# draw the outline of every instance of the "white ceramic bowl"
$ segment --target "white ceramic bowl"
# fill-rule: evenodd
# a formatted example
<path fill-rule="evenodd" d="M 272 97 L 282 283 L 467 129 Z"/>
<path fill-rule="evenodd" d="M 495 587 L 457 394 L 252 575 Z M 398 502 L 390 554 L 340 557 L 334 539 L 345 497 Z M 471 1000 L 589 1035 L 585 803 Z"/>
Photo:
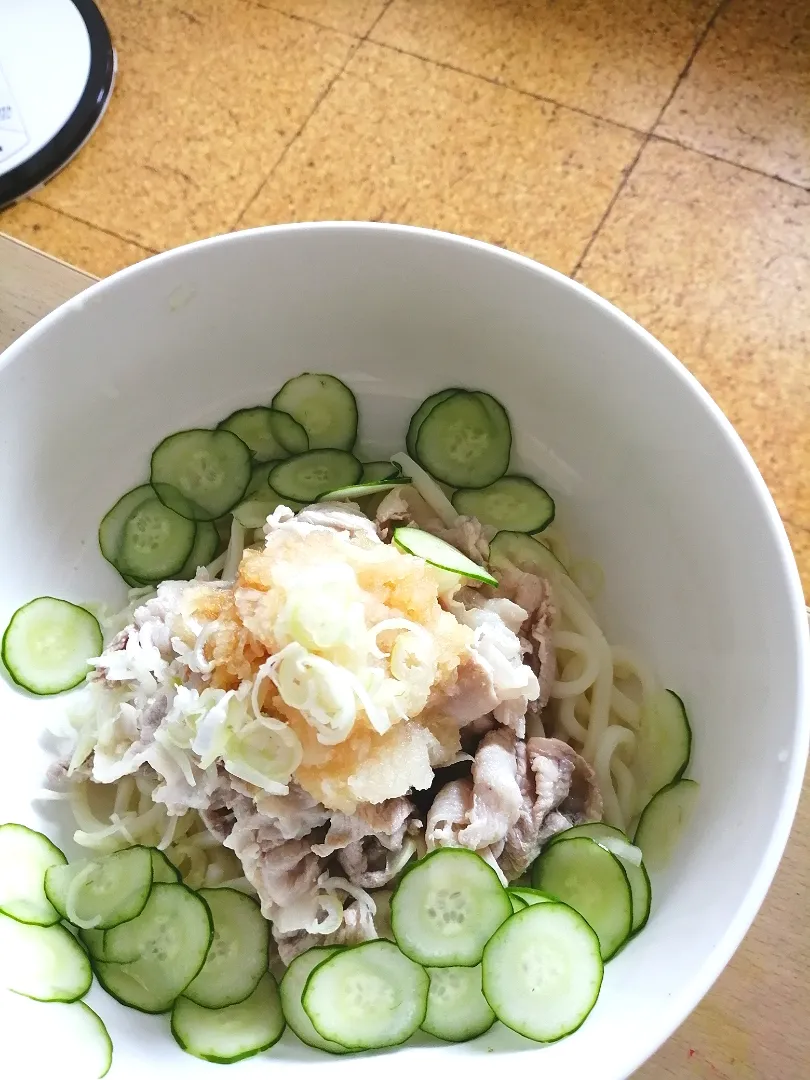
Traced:
<path fill-rule="evenodd" d="M 583 1028 L 569 1039 L 543 1049 L 497 1028 L 469 1046 L 416 1045 L 387 1055 L 383 1068 L 393 1077 L 457 1068 L 470 1078 L 526 1067 L 571 1080 L 624 1079 L 667 1038 L 707 990 L 740 942 L 771 882 L 793 817 L 808 745 L 806 624 L 800 584 L 786 536 L 762 479 L 734 431 L 696 382 L 661 345 L 613 307 L 559 274 L 493 247 L 439 233 L 382 225 L 322 224 L 278 227 L 217 238 L 158 256 L 100 283 L 53 313 L 8 350 L 0 363 L 1 625 L 18 605 L 38 594 L 113 601 L 124 591 L 96 549 L 97 522 L 120 494 L 146 476 L 149 451 L 166 433 L 212 423 L 238 407 L 264 402 L 287 377 L 308 370 L 335 372 L 358 392 L 366 448 L 389 452 L 402 446 L 408 415 L 429 392 L 450 385 L 471 385 L 492 391 L 511 411 L 519 463 L 543 479 L 556 497 L 560 519 L 576 549 L 602 562 L 608 583 L 597 607 L 611 639 L 639 647 L 689 705 L 696 736 L 690 774 L 703 784 L 699 809 L 669 871 L 656 879 L 650 925 L 608 966 L 601 1000 Z M 64 701 L 32 702 L 4 685 L 0 689 L 4 760 L 0 818 L 44 828 L 70 849 L 68 822 L 53 804 L 30 804 L 49 758 L 41 734 L 44 717 Z M 123 1009 L 96 987 L 90 999 L 108 1022 L 117 1053 L 111 1078 L 213 1075 L 214 1068 L 183 1054 L 172 1041 L 166 1020 Z M 273 1052 L 239 1066 L 238 1076 L 290 1078 L 328 1072 L 332 1080 L 376 1080 L 381 1064 L 374 1055 L 346 1060 L 321 1057 L 287 1037 Z M 45 1033 L 32 1019 L 32 1040 Z"/>

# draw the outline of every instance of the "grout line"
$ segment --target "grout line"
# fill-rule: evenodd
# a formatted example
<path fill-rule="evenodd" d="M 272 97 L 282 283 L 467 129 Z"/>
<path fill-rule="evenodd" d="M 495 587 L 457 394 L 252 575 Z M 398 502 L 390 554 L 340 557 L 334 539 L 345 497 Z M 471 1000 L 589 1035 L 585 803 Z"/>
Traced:
<path fill-rule="evenodd" d="M 673 137 L 653 132 L 650 138 L 653 140 L 673 145 L 685 150 L 744 171 L 760 177 L 769 179 L 806 193 L 810 192 L 810 185 L 805 185 L 796 181 L 789 180 L 774 173 L 770 173 L 754 166 L 748 165 L 694 146 Z"/>
<path fill-rule="evenodd" d="M 620 180 L 611 198 L 605 211 L 585 246 L 570 275 L 575 280 L 613 209 L 624 190 L 644 151 L 652 139 L 655 130 L 682 83 L 688 75 L 697 55 L 721 13 L 729 4 L 731 0 L 721 0 L 698 37 L 689 56 L 670 93 L 664 102 L 652 126 L 644 136 L 641 146 Z"/>
<path fill-rule="evenodd" d="M 316 112 L 361 46 L 367 39 L 385 13 L 392 0 L 386 0 L 382 9 L 377 17 L 362 37 L 355 39 L 355 43 L 349 51 L 343 63 L 318 96 L 312 108 L 281 152 L 275 163 L 246 202 L 233 223 L 231 229 L 237 228 L 250 208 L 258 197 L 261 191 L 281 164 L 291 148 L 301 135 Z"/>
<path fill-rule="evenodd" d="M 89 227 L 101 233 L 136 247 L 150 255 L 158 254 L 160 249 L 152 248 L 138 241 L 129 238 L 86 219 L 53 206 L 32 195 L 25 200 L 71 220 Z"/>

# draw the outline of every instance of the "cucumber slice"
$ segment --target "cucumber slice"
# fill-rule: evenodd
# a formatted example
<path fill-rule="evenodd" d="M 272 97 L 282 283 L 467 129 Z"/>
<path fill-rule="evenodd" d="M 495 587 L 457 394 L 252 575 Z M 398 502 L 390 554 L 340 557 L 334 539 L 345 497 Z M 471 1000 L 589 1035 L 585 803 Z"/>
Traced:
<path fill-rule="evenodd" d="M 248 485 L 245 494 L 245 498 L 258 493 L 266 495 L 269 488 L 269 474 L 279 461 L 268 461 L 260 464 L 254 465 Z"/>
<path fill-rule="evenodd" d="M 308 437 L 310 450 L 327 448 L 351 450 L 357 438 L 358 414 L 356 400 L 351 390 L 333 375 L 304 373 L 287 381 L 272 400 L 273 408 L 288 414 L 304 428 Z"/>
<path fill-rule="evenodd" d="M 61 916 L 47 898 L 44 888 L 45 875 L 49 867 L 66 864 L 66 857 L 46 836 L 20 824 L 8 823 L 0 826 L 0 866 L 5 868 L 0 880 L 0 912 L 20 922 L 44 926 L 49 926 L 58 922 Z"/>
<path fill-rule="evenodd" d="M 632 919 L 631 934 L 636 935 L 648 921 L 651 905 L 651 886 L 647 870 L 643 864 L 637 865 L 621 856 L 620 850 L 611 849 L 610 841 L 629 844 L 629 840 L 621 830 L 602 822 L 585 824 L 573 827 L 558 834 L 550 840 L 548 846 L 562 841 L 579 837 L 587 837 L 604 846 L 620 860 L 629 882 L 632 901 Z"/>
<path fill-rule="evenodd" d="M 154 498 L 154 491 L 150 484 L 143 484 L 125 493 L 105 515 L 100 524 L 98 532 L 99 547 L 104 558 L 118 570 L 118 557 L 125 524 L 136 508 L 148 500 Z"/>
<path fill-rule="evenodd" d="M 154 883 L 177 883 L 183 881 L 179 870 L 168 858 L 163 851 L 156 848 L 149 848 L 152 865 L 152 877 Z"/>
<path fill-rule="evenodd" d="M 251 476 L 252 457 L 248 446 L 230 430 L 191 429 L 174 434 L 163 440 L 152 453 L 150 481 L 160 500 L 183 517 L 195 520 L 215 520 L 230 511 L 243 497 Z"/>
<path fill-rule="evenodd" d="M 361 479 L 363 484 L 377 483 L 390 480 L 394 480 L 402 475 L 402 471 L 399 465 L 390 461 L 372 461 L 374 462 L 363 463 L 363 469 Z"/>
<path fill-rule="evenodd" d="M 100 1017 L 82 1001 L 41 1003 L 5 995 L 3 1002 L 3 1059 L 7 1066 L 4 1075 L 22 1080 L 43 1080 L 47 1078 L 64 1076 L 102 1080 L 111 1067 L 113 1050 L 108 1032 Z M 38 1033 L 33 1039 L 32 1032 Z"/>
<path fill-rule="evenodd" d="M 168 579 L 182 571 L 193 550 L 196 534 L 195 523 L 176 513 L 154 495 L 134 510 L 124 525 L 118 556 L 118 567 L 122 575 L 144 581 L 158 581 Z"/>
<path fill-rule="evenodd" d="M 15 684 L 39 696 L 49 696 L 71 689 L 83 682 L 89 670 L 88 658 L 98 656 L 103 648 L 103 637 L 97 618 L 84 608 L 54 597 L 39 597 L 20 607 L 12 616 L 2 640 L 2 661 Z"/>
<path fill-rule="evenodd" d="M 218 428 L 232 432 L 248 446 L 256 462 L 261 463 L 288 457 L 288 452 L 278 439 L 273 419 L 278 414 L 272 409 L 260 406 L 237 410 L 218 424 Z"/>
<path fill-rule="evenodd" d="M 267 971 L 249 997 L 238 1003 L 218 1009 L 207 1009 L 182 996 L 175 1003 L 172 1011 L 171 1028 L 173 1036 L 182 1049 L 194 1056 L 210 1062 L 228 1064 L 250 1057 L 267 1049 L 276 1043 L 283 1033 L 285 1025 L 276 984 L 271 974 Z"/>
<path fill-rule="evenodd" d="M 597 1000 L 602 982 L 603 968 L 598 937 L 583 917 L 565 904 L 551 902 L 530 906 L 514 915 L 498 929 L 484 950 L 482 965 L 484 995 L 499 1020 L 514 1031 L 538 1042 L 552 1042 L 572 1033 L 584 1022 Z"/>
<path fill-rule="evenodd" d="M 354 501 L 366 497 L 385 493 L 407 481 L 400 477 L 392 481 L 377 481 L 346 486 L 320 494 L 316 501 L 344 501 L 349 500 Z"/>
<path fill-rule="evenodd" d="M 426 1015 L 421 1027 L 425 1031 L 447 1042 L 462 1042 L 475 1038 L 490 1029 L 496 1018 L 482 991 L 482 967 L 478 965 L 474 967 L 459 967 L 427 968 L 430 982 Z"/>
<path fill-rule="evenodd" d="M 507 890 L 511 899 L 516 898 L 523 902 L 524 906 L 530 906 L 555 900 L 555 897 L 548 893 L 536 889 L 520 886 L 512 886 Z"/>
<path fill-rule="evenodd" d="M 485 568 L 474 562 L 445 541 L 419 529 L 407 526 L 395 529 L 392 537 L 394 544 L 402 550 L 423 560 L 436 567 L 495 586 L 499 583 Z"/>
<path fill-rule="evenodd" d="M 214 558 L 219 548 L 219 535 L 213 522 L 205 521 L 197 522 L 195 537 L 191 550 L 184 564 L 177 575 L 178 580 L 190 580 L 194 578 L 198 568 L 207 566 Z"/>
<path fill-rule="evenodd" d="M 277 496 L 268 488 L 268 495 L 257 493 L 242 501 L 233 511 L 233 517 L 244 529 L 259 529 L 263 527 L 269 515 L 280 505 L 286 505 L 286 501 Z M 296 504 L 292 509 L 300 508 L 301 504 Z"/>
<path fill-rule="evenodd" d="M 262 915 L 258 903 L 250 896 L 229 888 L 201 889 L 198 894 L 208 904 L 213 922 L 214 936 L 202 968 L 185 990 L 183 995 L 193 1002 L 208 1009 L 219 1009 L 243 1001 L 251 995 L 268 968 L 269 924 Z"/>
<path fill-rule="evenodd" d="M 276 439 L 286 452 L 285 456 L 290 455 L 295 455 L 306 452 L 310 447 L 309 439 L 306 431 L 302 425 L 286 412 L 272 409 L 271 423 Z"/>
<path fill-rule="evenodd" d="M 523 909 L 527 906 L 526 901 L 510 890 L 506 890 L 511 904 L 513 913 Z"/>
<path fill-rule="evenodd" d="M 88 953 L 93 960 L 105 960 L 107 959 L 104 949 L 104 938 L 107 931 L 91 929 L 83 930 L 78 930 L 78 937 L 85 947 Z"/>
<path fill-rule="evenodd" d="M 437 392 L 426 398 L 413 414 L 410 421 L 406 437 L 406 449 L 409 457 L 416 457 L 416 439 L 422 423 L 436 405 L 457 393 L 462 392 L 459 388 L 449 388 Z"/>
<path fill-rule="evenodd" d="M 153 884 L 151 850 L 144 847 L 134 847 L 116 852 L 100 859 L 52 867 L 45 874 L 45 890 L 47 897 L 63 918 L 84 929 L 108 929 L 138 916 L 147 902 Z"/>
<path fill-rule="evenodd" d="M 379 939 L 341 950 L 315 968 L 307 980 L 302 999 L 303 1007 L 319 1034 L 324 1038 L 353 1050 L 369 1050 L 399 1045 L 416 1032 L 425 1018 L 429 988 L 428 974 L 389 941 Z"/>
<path fill-rule="evenodd" d="M 645 862 L 654 870 L 662 870 L 667 866 L 684 829 L 689 823 L 699 792 L 699 785 L 693 780 L 681 779 L 658 792 L 643 811 L 636 830 L 634 842 L 642 850 Z"/>
<path fill-rule="evenodd" d="M 532 480 L 523 476 L 505 476 L 484 488 L 476 489 L 458 489 L 450 501 L 459 514 L 475 517 L 482 523 L 498 529 L 521 533 L 536 533 L 547 527 L 555 518 L 555 504 L 550 495 Z"/>
<path fill-rule="evenodd" d="M 290 498 L 302 503 L 310 503 L 316 501 L 321 493 L 356 484 L 362 474 L 362 465 L 353 455 L 343 450 L 331 449 L 316 449 L 278 463 L 269 476 L 270 485 L 282 499 Z"/>
<path fill-rule="evenodd" d="M 84 996 L 92 983 L 92 973 L 88 957 L 77 940 L 61 925 L 42 926 L 18 922 L 5 915 L 0 915 L 0 954 L 2 961 L 0 977 L 8 990 L 39 1001 L 72 1002 Z"/>
<path fill-rule="evenodd" d="M 551 894 L 580 913 L 598 935 L 603 960 L 609 960 L 627 940 L 632 930 L 632 898 L 628 877 L 620 860 L 592 839 L 585 837 L 577 837 L 548 846 L 533 865 L 532 878 L 534 886 Z"/>
<path fill-rule="evenodd" d="M 96 973 L 104 988 L 121 1002 L 144 1012 L 155 1013 L 167 1011 L 203 967 L 213 936 L 213 924 L 207 903 L 184 884 L 154 884 L 143 913 L 105 933 L 104 950 L 112 962 L 95 961 Z"/>
<path fill-rule="evenodd" d="M 339 945 L 330 947 L 313 947 L 293 960 L 282 978 L 279 989 L 282 1008 L 287 1023 L 300 1040 L 311 1047 L 335 1054 L 346 1054 L 349 1050 L 342 1044 L 325 1039 L 317 1032 L 302 1005 L 302 995 L 308 979 L 313 970 L 339 950 Z"/>
<path fill-rule="evenodd" d="M 505 474 L 509 465 L 512 436 L 508 416 L 502 406 L 489 395 L 481 392 L 460 391 L 435 405 L 422 423 L 416 436 L 415 457 L 434 478 L 454 487 L 485 488 Z"/>
<path fill-rule="evenodd" d="M 391 900 L 391 919 L 394 936 L 401 950 L 414 961 L 430 967 L 473 966 L 480 962 L 484 946 L 500 924 L 513 913 L 510 900 L 493 868 L 478 855 L 466 849 L 444 848 L 429 854 L 404 875 Z"/>
<path fill-rule="evenodd" d="M 685 707 L 679 696 L 670 690 L 662 690 L 642 702 L 635 754 L 631 766 L 638 790 L 638 801 L 637 810 L 641 811 L 658 791 L 681 778 L 687 768 L 691 752 L 692 734 Z"/>
<path fill-rule="evenodd" d="M 491 542 L 488 561 L 490 568 L 497 571 L 507 569 L 510 565 L 539 576 L 553 578 L 558 575 L 566 575 L 565 567 L 545 545 L 525 534 L 504 530 L 497 533 Z"/>

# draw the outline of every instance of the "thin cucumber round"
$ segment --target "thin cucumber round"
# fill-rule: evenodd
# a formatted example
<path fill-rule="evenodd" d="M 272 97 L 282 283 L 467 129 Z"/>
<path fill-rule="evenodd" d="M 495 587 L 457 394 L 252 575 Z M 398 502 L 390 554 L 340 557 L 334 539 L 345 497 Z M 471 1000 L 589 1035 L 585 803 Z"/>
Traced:
<path fill-rule="evenodd" d="M 325 1039 L 317 1032 L 302 1005 L 302 995 L 309 976 L 316 967 L 340 950 L 339 945 L 330 947 L 313 947 L 293 960 L 283 976 L 279 987 L 281 1003 L 286 1022 L 299 1039 L 307 1045 L 334 1054 L 343 1054 L 348 1052 L 348 1048 L 339 1043 Z"/>
<path fill-rule="evenodd" d="M 2 638 L 2 660 L 13 682 L 38 696 L 49 696 L 71 689 L 84 681 L 89 669 L 88 658 L 98 656 L 103 648 L 103 636 L 97 619 L 91 612 L 67 601 L 47 596 L 37 598 L 19 608 L 12 617 Z"/>
<path fill-rule="evenodd" d="M 513 913 L 523 909 L 527 906 L 526 901 L 511 890 L 506 890 L 511 904 Z"/>
<path fill-rule="evenodd" d="M 252 457 L 249 448 L 238 436 L 227 430 L 191 429 L 174 434 L 163 440 L 152 453 L 150 481 L 161 501 L 182 516 L 196 520 L 215 520 L 230 511 L 243 497 L 251 477 Z"/>
<path fill-rule="evenodd" d="M 430 982 L 426 1015 L 421 1027 L 425 1031 L 447 1042 L 463 1042 L 480 1036 L 492 1026 L 496 1018 L 482 991 L 482 967 L 478 965 L 474 967 L 459 967 L 427 968 Z"/>
<path fill-rule="evenodd" d="M 555 897 L 548 893 L 536 889 L 520 886 L 512 886 L 507 890 L 511 899 L 515 898 L 521 901 L 525 907 L 556 900 Z"/>
<path fill-rule="evenodd" d="M 250 896 L 229 888 L 201 889 L 198 894 L 208 905 L 213 921 L 214 935 L 202 969 L 185 989 L 184 996 L 199 1005 L 209 1009 L 218 1009 L 243 1001 L 252 994 L 268 967 L 269 924 L 262 915 L 258 903 Z"/>
<path fill-rule="evenodd" d="M 534 886 L 551 894 L 580 913 L 588 922 L 598 936 L 603 960 L 609 960 L 627 940 L 632 930 L 632 898 L 628 877 L 620 860 L 596 842 L 586 837 L 577 837 L 551 845 L 543 852 L 533 866 L 532 877 Z"/>
<path fill-rule="evenodd" d="M 272 409 L 271 423 L 276 439 L 285 450 L 287 455 L 296 455 L 307 451 L 310 447 L 309 439 L 306 431 L 302 425 L 286 412 Z"/>
<path fill-rule="evenodd" d="M 691 817 L 699 792 L 699 785 L 693 780 L 681 779 L 658 792 L 643 811 L 636 830 L 634 842 L 641 850 L 645 861 L 652 870 L 663 870 L 668 865 L 681 836 Z"/>
<path fill-rule="evenodd" d="M 480 962 L 485 944 L 500 924 L 513 913 L 508 896 L 493 868 L 474 852 L 459 848 L 444 848 L 429 854 L 405 873 L 391 901 L 391 917 L 393 933 L 401 950 L 415 962 L 432 967 L 473 966 Z"/>
<path fill-rule="evenodd" d="M 174 883 L 181 882 L 182 878 L 179 870 L 168 858 L 163 851 L 156 848 L 149 848 L 152 866 L 153 883 Z"/>
<path fill-rule="evenodd" d="M 91 929 L 83 930 L 78 930 L 78 937 L 85 947 L 88 953 L 93 960 L 101 960 L 103 961 L 107 959 L 104 949 L 104 938 L 107 931 Z"/>
<path fill-rule="evenodd" d="M 189 580 L 194 578 L 198 568 L 207 566 L 214 558 L 219 548 L 219 535 L 213 522 L 205 521 L 199 521 L 196 526 L 195 538 L 191 550 L 184 564 L 177 575 L 178 580 Z"/>
<path fill-rule="evenodd" d="M 42 926 L 22 923 L 0 914 L 0 950 L 2 979 L 6 988 L 24 996 L 40 1001 L 69 1002 L 76 1001 L 87 993 L 92 981 L 92 972 L 87 955 L 77 940 L 61 925 Z"/>
<path fill-rule="evenodd" d="M 278 462 L 277 460 L 271 460 L 260 464 L 254 465 L 248 485 L 245 494 L 246 499 L 257 492 L 263 495 L 267 494 L 269 487 L 269 474 Z"/>
<path fill-rule="evenodd" d="M 326 448 L 352 450 L 357 437 L 358 415 L 356 400 L 351 390 L 337 378 L 328 374 L 304 373 L 287 381 L 275 396 L 272 403 L 274 408 L 288 414 L 304 428 L 308 437 L 310 449 L 322 449 Z"/>
<path fill-rule="evenodd" d="M 460 391 L 435 405 L 420 426 L 416 439 L 415 457 L 435 479 L 455 487 L 484 488 L 505 474 L 509 465 L 512 436 L 508 417 L 503 407 L 489 395 L 479 392 Z"/>
<path fill-rule="evenodd" d="M 527 534 L 540 532 L 555 519 L 555 503 L 548 493 L 528 477 L 507 475 L 482 489 L 458 489 L 450 501 L 459 514 L 475 517 L 482 523 L 498 529 Z"/>
<path fill-rule="evenodd" d="M 366 482 L 348 486 L 321 493 L 315 501 L 354 501 L 365 497 L 382 494 L 404 484 L 401 477 L 394 480 Z"/>
<path fill-rule="evenodd" d="M 154 491 L 150 484 L 143 484 L 125 493 L 105 515 L 100 524 L 98 532 L 99 547 L 104 558 L 118 570 L 118 557 L 125 524 L 135 509 L 148 500 L 154 498 Z"/>
<path fill-rule="evenodd" d="M 67 1076 L 92 1080 L 101 1080 L 111 1068 L 113 1049 L 107 1029 L 98 1015 L 82 1001 L 41 1003 L 30 1001 L 8 994 L 3 998 L 3 1046 L 4 1076 L 18 1080 L 42 1080 L 46 1078 Z"/>
<path fill-rule="evenodd" d="M 621 851 L 613 849 L 609 846 L 611 841 L 629 845 L 629 840 L 622 831 L 605 823 L 600 822 L 575 826 L 558 834 L 549 841 L 549 846 L 562 841 L 579 837 L 587 837 L 607 847 L 621 862 L 629 882 L 632 900 L 632 934 L 638 933 L 648 921 L 651 905 L 651 885 L 647 871 L 643 864 L 637 865 L 621 856 Z"/>
<path fill-rule="evenodd" d="M 479 565 L 442 539 L 424 531 L 410 526 L 395 528 L 392 539 L 395 545 L 407 553 L 415 556 L 436 567 L 495 586 L 499 583 L 485 568 Z"/>
<path fill-rule="evenodd" d="M 237 410 L 218 424 L 218 429 L 228 430 L 240 438 L 248 447 L 253 455 L 255 462 L 261 463 L 288 457 L 288 451 L 278 440 L 273 422 L 275 410 L 260 406 Z"/>
<path fill-rule="evenodd" d="M 356 484 L 362 473 L 362 464 L 351 454 L 344 450 L 328 449 L 315 449 L 278 463 L 269 476 L 270 485 L 282 499 L 290 498 L 302 503 L 310 503 L 316 501 L 321 493 Z"/>
<path fill-rule="evenodd" d="M 491 542 L 488 561 L 490 568 L 496 571 L 506 569 L 511 565 L 542 577 L 554 577 L 558 575 L 566 575 L 565 567 L 545 545 L 525 534 L 504 530 L 497 533 Z"/>
<path fill-rule="evenodd" d="M 315 968 L 308 978 L 302 998 L 303 1007 L 318 1032 L 324 1038 L 353 1050 L 379 1049 L 401 1044 L 417 1031 L 425 1018 L 430 981 L 423 968 L 409 959 L 391 942 L 379 939 L 341 950 Z"/>
<path fill-rule="evenodd" d="M 171 577 L 181 572 L 194 548 L 196 529 L 194 522 L 178 514 L 157 497 L 153 496 L 139 505 L 125 522 L 118 553 L 118 569 L 123 575 L 143 581 L 160 581 Z"/>
<path fill-rule="evenodd" d="M 399 465 L 390 461 L 379 461 L 364 463 L 361 478 L 363 484 L 377 483 L 390 480 L 394 480 L 402 475 L 402 471 Z"/>
<path fill-rule="evenodd" d="M 449 388 L 437 392 L 426 398 L 413 414 L 410 421 L 406 437 L 406 449 L 409 457 L 416 457 L 416 439 L 422 423 L 436 405 L 459 392 L 461 388 Z"/>
<path fill-rule="evenodd" d="M 271 974 L 266 972 L 251 994 L 241 1002 L 217 1009 L 206 1009 L 184 996 L 176 1001 L 172 1010 L 171 1025 L 172 1034 L 182 1049 L 196 1057 L 215 1063 L 227 1064 L 239 1061 L 264 1051 L 276 1043 L 283 1033 L 285 1024 L 276 984 Z"/>
<path fill-rule="evenodd" d="M 63 918 L 83 929 L 105 930 L 135 918 L 144 909 L 152 887 L 153 875 L 150 849 L 145 847 L 132 847 L 98 859 L 52 867 L 45 874 L 45 890 L 47 897 Z"/>
<path fill-rule="evenodd" d="M 631 767 L 638 789 L 638 800 L 637 811 L 641 811 L 655 793 L 682 777 L 688 765 L 691 751 L 692 734 L 684 703 L 676 693 L 667 689 L 656 693 L 642 702 L 636 747 Z"/>
<path fill-rule="evenodd" d="M 251 495 L 234 508 L 233 516 L 237 523 L 247 529 L 259 529 L 263 527 L 269 515 L 280 505 L 287 505 L 293 500 L 283 500 L 268 487 L 266 495 L 258 493 Z M 297 504 L 288 508 L 295 510 L 300 509 L 302 504 Z"/>
<path fill-rule="evenodd" d="M 21 922 L 43 926 L 49 926 L 58 922 L 61 916 L 47 898 L 44 888 L 45 875 L 49 867 L 66 864 L 67 860 L 62 852 L 44 835 L 21 824 L 8 823 L 0 826 L 0 865 L 4 868 L 0 880 L 0 913 Z"/>
<path fill-rule="evenodd" d="M 566 904 L 551 902 L 530 906 L 514 915 L 497 930 L 485 948 L 482 963 L 484 996 L 499 1020 L 514 1031 L 538 1042 L 553 1042 L 573 1032 L 584 1022 L 597 1000 L 602 983 L 603 967 L 598 938 L 584 918 Z"/>

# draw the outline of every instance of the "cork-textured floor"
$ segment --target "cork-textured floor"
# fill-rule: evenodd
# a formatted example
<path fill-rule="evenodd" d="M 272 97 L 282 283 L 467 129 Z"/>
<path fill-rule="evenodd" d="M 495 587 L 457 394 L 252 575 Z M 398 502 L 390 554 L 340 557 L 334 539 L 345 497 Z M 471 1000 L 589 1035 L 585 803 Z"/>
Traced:
<path fill-rule="evenodd" d="M 783 514 L 810 595 L 810 3 L 803 0 L 382 0 L 100 0 L 119 55 L 119 76 L 108 114 L 78 159 L 32 198 L 0 214 L 0 229 L 101 276 L 165 248 L 227 230 L 290 220 L 353 218 L 395 221 L 449 229 L 515 249 L 576 277 L 630 313 L 670 347 L 712 393 L 751 449 Z"/>

